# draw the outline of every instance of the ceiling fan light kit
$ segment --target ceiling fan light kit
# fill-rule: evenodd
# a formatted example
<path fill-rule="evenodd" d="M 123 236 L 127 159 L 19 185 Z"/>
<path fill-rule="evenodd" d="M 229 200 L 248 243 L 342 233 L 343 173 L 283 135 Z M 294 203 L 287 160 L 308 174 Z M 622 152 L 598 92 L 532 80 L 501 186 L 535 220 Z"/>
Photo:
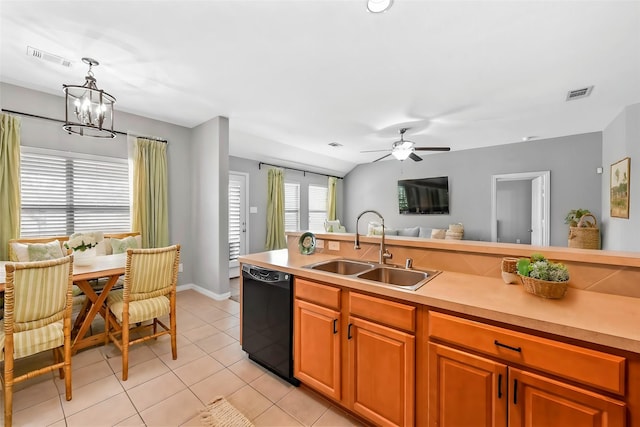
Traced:
<path fill-rule="evenodd" d="M 97 87 L 96 80 L 91 67 L 99 65 L 99 62 L 91 58 L 82 58 L 83 62 L 90 66 L 83 85 L 63 85 L 63 90 L 65 94 L 65 122 L 62 128 L 70 134 L 100 138 L 114 138 L 116 134 L 113 129 L 113 107 L 116 101 L 115 97 Z"/>
<path fill-rule="evenodd" d="M 417 151 L 450 151 L 450 147 L 415 147 L 415 143 L 404 139 L 404 134 L 410 128 L 401 128 L 399 132 L 401 136 L 400 140 L 394 142 L 391 148 L 391 152 L 373 161 L 374 163 L 384 159 L 392 155 L 396 159 L 402 161 L 410 158 L 415 161 L 422 161 L 423 159 L 414 152 Z M 364 152 L 370 152 L 387 151 L 385 150 L 371 150 L 367 151 L 361 151 Z"/>
<path fill-rule="evenodd" d="M 393 4 L 393 0 L 367 0 L 367 10 L 372 13 L 381 13 L 386 11 L 391 8 Z"/>

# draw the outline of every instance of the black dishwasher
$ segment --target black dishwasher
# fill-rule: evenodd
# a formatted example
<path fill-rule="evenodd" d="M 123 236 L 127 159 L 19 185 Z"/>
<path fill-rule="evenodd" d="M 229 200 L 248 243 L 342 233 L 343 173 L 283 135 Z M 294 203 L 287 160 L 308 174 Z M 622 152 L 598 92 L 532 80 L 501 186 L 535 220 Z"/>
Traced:
<path fill-rule="evenodd" d="M 292 384 L 299 385 L 299 381 L 293 377 L 293 284 L 292 275 L 285 273 L 243 263 L 242 272 L 242 349 L 248 353 L 249 358 L 275 373 Z"/>

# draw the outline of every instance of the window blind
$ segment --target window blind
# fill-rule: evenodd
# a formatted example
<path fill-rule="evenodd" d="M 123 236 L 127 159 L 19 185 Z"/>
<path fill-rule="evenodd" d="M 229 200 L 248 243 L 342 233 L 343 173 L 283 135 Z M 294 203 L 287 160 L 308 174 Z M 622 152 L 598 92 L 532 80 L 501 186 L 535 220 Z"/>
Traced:
<path fill-rule="evenodd" d="M 298 231 L 300 228 L 300 187 L 299 183 L 285 182 L 284 186 L 285 188 L 285 231 Z"/>
<path fill-rule="evenodd" d="M 84 231 L 123 232 L 130 231 L 130 203 L 128 163 L 126 159 L 92 156 L 73 153 L 22 147 L 21 152 L 21 237 L 67 235 Z"/>
<path fill-rule="evenodd" d="M 230 180 L 229 183 L 229 233 L 229 260 L 233 261 L 238 259 L 240 255 L 241 231 L 241 182 Z"/>
<path fill-rule="evenodd" d="M 324 230 L 324 225 L 327 215 L 327 205 L 328 187 L 309 185 L 309 197 L 308 201 L 309 207 L 309 230 Z"/>

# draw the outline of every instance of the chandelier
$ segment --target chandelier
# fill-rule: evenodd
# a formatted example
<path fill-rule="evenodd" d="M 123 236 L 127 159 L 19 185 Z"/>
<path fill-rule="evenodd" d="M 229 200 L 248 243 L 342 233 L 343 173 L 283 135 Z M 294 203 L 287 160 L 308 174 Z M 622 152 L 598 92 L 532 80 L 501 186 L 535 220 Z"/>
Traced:
<path fill-rule="evenodd" d="M 91 58 L 82 58 L 82 62 L 89 65 L 89 69 L 83 85 L 63 85 L 63 90 L 65 94 L 65 122 L 62 128 L 70 134 L 100 138 L 114 138 L 116 134 L 113 129 L 113 109 L 116 99 L 111 95 L 97 87 L 96 80 L 91 67 L 99 65 L 99 62 Z"/>

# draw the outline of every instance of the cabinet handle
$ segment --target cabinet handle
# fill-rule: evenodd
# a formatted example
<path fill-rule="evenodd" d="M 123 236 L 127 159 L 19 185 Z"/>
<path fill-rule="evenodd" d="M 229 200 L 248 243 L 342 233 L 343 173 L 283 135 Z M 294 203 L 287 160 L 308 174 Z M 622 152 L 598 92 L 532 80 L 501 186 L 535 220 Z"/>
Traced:
<path fill-rule="evenodd" d="M 352 338 L 351 331 L 351 329 L 353 325 L 351 324 L 348 325 L 348 329 L 347 338 L 350 340 Z"/>
<path fill-rule="evenodd" d="M 498 377 L 498 398 L 500 399 L 502 396 L 502 374 L 499 374 Z"/>
<path fill-rule="evenodd" d="M 497 340 L 494 340 L 494 344 L 497 346 L 501 347 L 518 352 L 520 352 L 522 351 L 521 347 L 516 347 L 510 346 L 506 344 L 501 343 Z"/>
<path fill-rule="evenodd" d="M 333 324 L 333 333 L 336 334 L 338 333 L 337 327 L 337 323 L 338 319 L 334 319 Z"/>
<path fill-rule="evenodd" d="M 516 379 L 514 379 L 514 383 L 513 398 L 513 403 L 516 404 L 517 404 L 517 389 L 518 383 Z"/>

